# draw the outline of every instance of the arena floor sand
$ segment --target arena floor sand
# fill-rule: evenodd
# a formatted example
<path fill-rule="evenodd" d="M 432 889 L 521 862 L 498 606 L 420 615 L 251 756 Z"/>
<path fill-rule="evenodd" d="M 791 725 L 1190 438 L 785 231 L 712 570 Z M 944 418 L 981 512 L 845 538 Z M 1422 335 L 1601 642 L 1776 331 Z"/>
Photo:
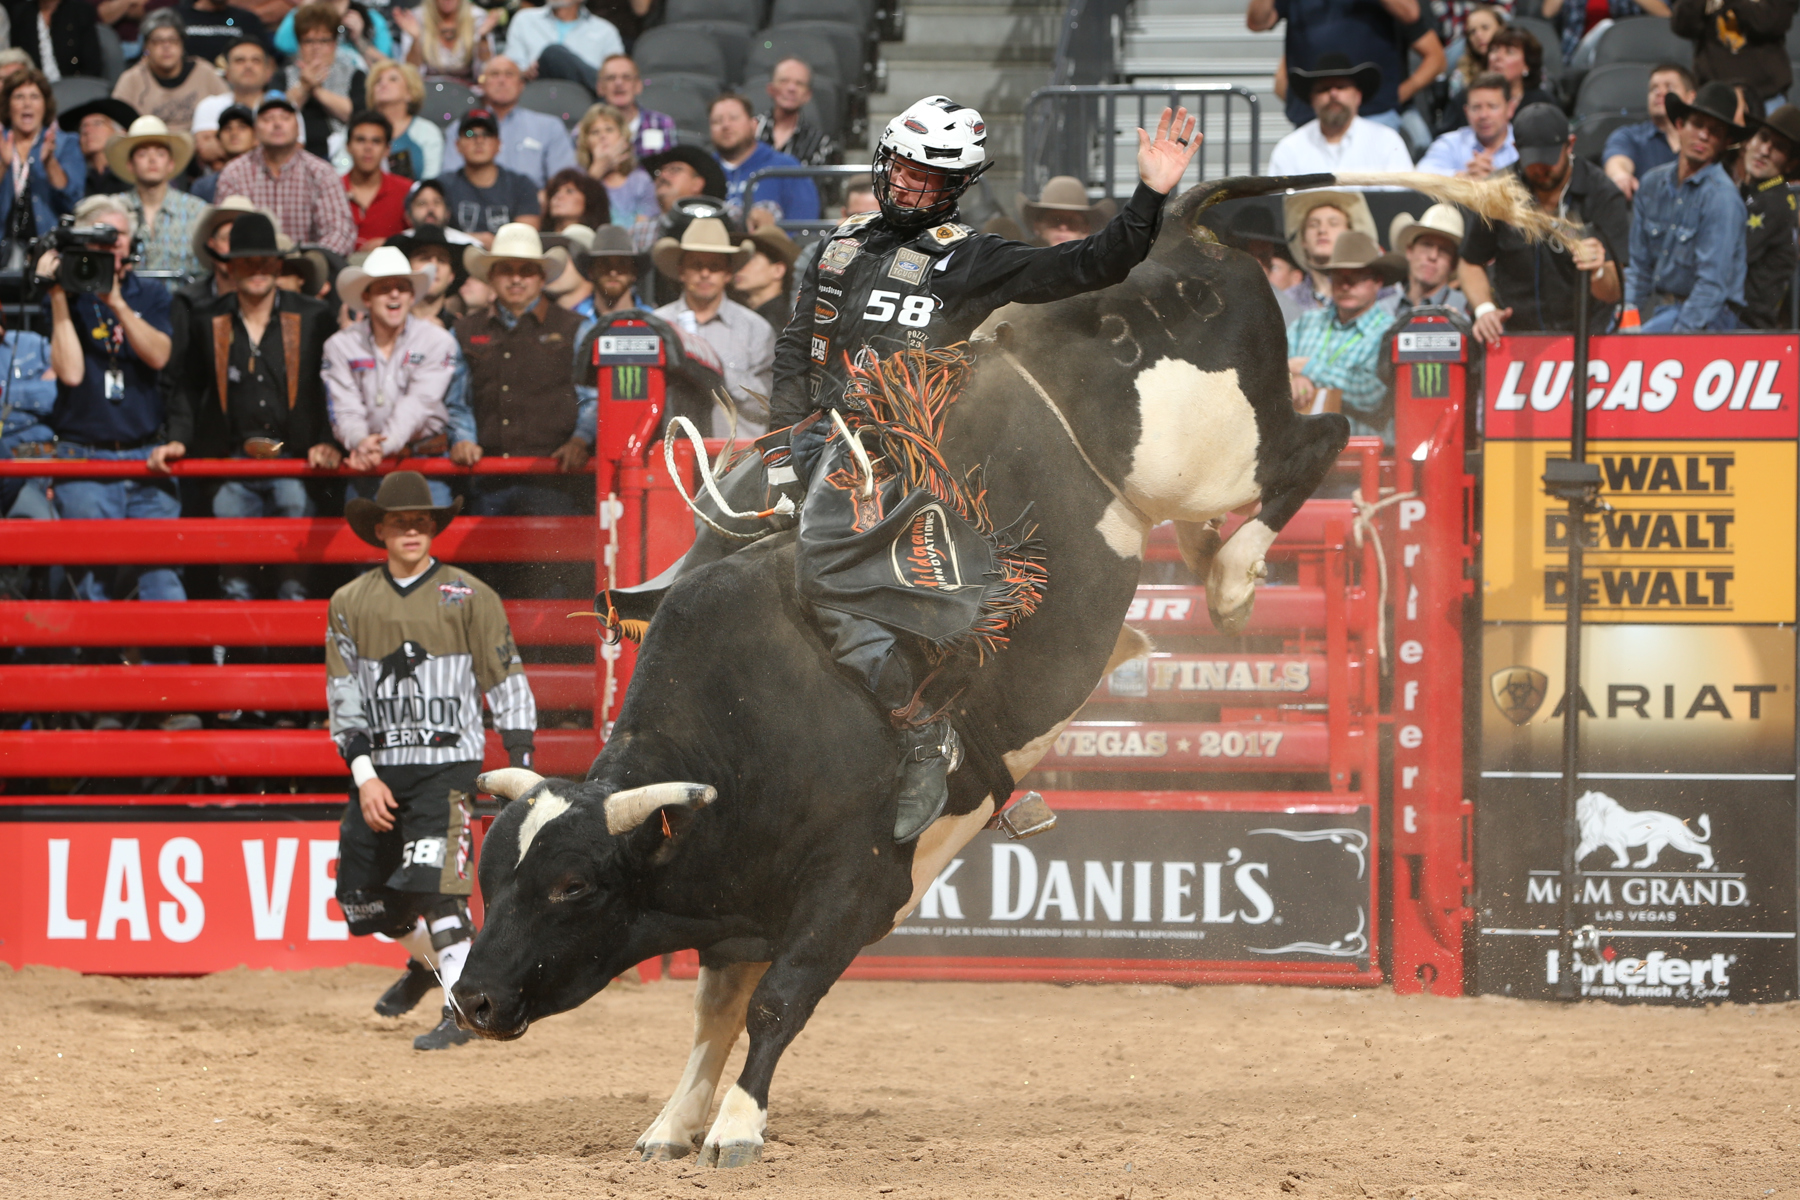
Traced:
<path fill-rule="evenodd" d="M 830 994 L 779 1070 L 763 1163 L 731 1173 L 631 1161 L 629 1149 L 676 1079 L 688 1047 L 692 983 L 618 984 L 574 1013 L 540 1022 L 523 1040 L 422 1055 L 409 1047 L 438 998 L 399 1022 L 376 1017 L 368 1006 L 393 974 L 369 967 L 291 974 L 239 971 L 196 980 L 116 980 L 34 968 L 0 971 L 0 1196 L 224 1196 L 425 1197 L 774 1195 L 784 1197 L 1410 1197 L 1800 1197 L 1800 1005 L 1671 1010 L 1259 988 L 842 983 Z"/>

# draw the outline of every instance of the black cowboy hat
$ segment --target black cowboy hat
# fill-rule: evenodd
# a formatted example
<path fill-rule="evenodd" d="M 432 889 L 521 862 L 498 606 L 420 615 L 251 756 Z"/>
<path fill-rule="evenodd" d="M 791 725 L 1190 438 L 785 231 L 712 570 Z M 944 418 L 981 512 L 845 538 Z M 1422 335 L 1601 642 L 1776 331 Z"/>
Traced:
<path fill-rule="evenodd" d="M 221 256 L 214 252 L 215 257 L 225 260 L 255 257 L 281 258 L 285 250 L 279 243 L 274 223 L 266 213 L 252 211 L 236 216 L 231 225 L 229 251 Z"/>
<path fill-rule="evenodd" d="M 726 177 L 717 160 L 710 154 L 695 145 L 678 145 L 667 150 L 641 159 L 639 164 L 653 177 L 661 167 L 673 162 L 680 162 L 692 168 L 701 176 L 704 184 L 703 194 L 721 200 L 727 196 L 728 187 Z"/>
<path fill-rule="evenodd" d="M 444 247 L 451 252 L 453 259 L 459 258 L 461 246 L 453 244 L 449 241 L 442 227 L 428 224 L 418 226 L 387 238 L 384 244 L 397 248 L 409 258 L 421 248 L 432 246 Z"/>
<path fill-rule="evenodd" d="M 58 127 L 66 132 L 78 133 L 82 122 L 89 115 L 105 115 L 111 119 L 123 130 L 127 130 L 140 114 L 132 105 L 112 97 L 101 97 L 59 113 L 57 119 Z"/>
<path fill-rule="evenodd" d="M 1746 115 L 1746 125 L 1750 133 L 1765 131 L 1786 142 L 1786 148 L 1790 159 L 1800 158 L 1800 108 L 1788 103 L 1765 117 L 1752 114 Z"/>
<path fill-rule="evenodd" d="M 396 471 L 383 478 L 374 501 L 355 497 L 345 504 L 345 518 L 352 530 L 364 541 L 375 546 L 385 548 L 385 544 L 375 533 L 375 528 L 388 512 L 426 511 L 433 514 L 438 535 L 444 531 L 462 508 L 462 497 L 456 497 L 451 505 L 440 507 L 433 504 L 428 483 L 423 475 L 415 471 Z"/>
<path fill-rule="evenodd" d="M 1349 77 L 1365 98 L 1373 96 L 1381 88 L 1382 74 L 1378 65 L 1370 61 L 1353 65 L 1345 54 L 1333 52 L 1321 56 L 1310 70 L 1289 66 L 1289 76 L 1307 81 L 1306 95 L 1310 95 L 1314 82 L 1324 79 Z"/>
<path fill-rule="evenodd" d="M 1673 91 L 1665 98 L 1665 109 L 1670 122 L 1679 126 L 1692 112 L 1713 117 L 1725 125 L 1730 139 L 1735 142 L 1744 139 L 1748 131 L 1736 121 L 1738 102 L 1737 93 L 1729 84 L 1717 81 L 1701 86 L 1693 102 L 1685 102 Z"/>

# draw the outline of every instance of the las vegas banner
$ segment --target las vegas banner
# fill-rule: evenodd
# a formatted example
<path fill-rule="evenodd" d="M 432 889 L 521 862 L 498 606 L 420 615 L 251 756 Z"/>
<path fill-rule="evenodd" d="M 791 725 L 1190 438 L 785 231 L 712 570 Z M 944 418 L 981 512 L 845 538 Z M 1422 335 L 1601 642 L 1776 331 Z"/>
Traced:
<path fill-rule="evenodd" d="M 1548 998 L 1572 969 L 1582 996 L 1630 1004 L 1793 999 L 1797 991 L 1795 714 L 1796 462 L 1800 383 L 1793 335 L 1594 337 L 1587 385 L 1588 459 L 1601 468 L 1603 508 L 1572 529 L 1565 503 L 1545 497 L 1541 480 L 1547 459 L 1568 457 L 1573 369 L 1572 338 L 1511 336 L 1487 357 L 1483 401 L 1481 777 L 1476 823 L 1477 987 L 1481 992 Z M 1600 933 L 1599 956 L 1576 966 L 1561 960 L 1563 614 L 1576 588 L 1583 605 L 1579 918 Z M 1583 578 L 1571 579 L 1566 558 L 1572 537 L 1583 538 Z"/>

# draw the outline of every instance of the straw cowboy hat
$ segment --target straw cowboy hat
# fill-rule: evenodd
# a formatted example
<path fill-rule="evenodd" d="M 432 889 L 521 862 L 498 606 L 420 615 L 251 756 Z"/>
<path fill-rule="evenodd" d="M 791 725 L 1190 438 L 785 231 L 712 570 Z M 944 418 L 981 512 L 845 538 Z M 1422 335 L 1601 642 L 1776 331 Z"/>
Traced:
<path fill-rule="evenodd" d="M 1285 197 L 1283 203 L 1284 224 L 1296 264 L 1306 264 L 1307 260 L 1302 243 L 1302 236 L 1306 219 L 1313 209 L 1323 206 L 1335 207 L 1347 215 L 1350 229 L 1366 233 L 1371 240 L 1378 240 L 1378 231 L 1371 211 L 1365 198 L 1359 193 L 1331 190 L 1318 190 L 1292 194 Z"/>
<path fill-rule="evenodd" d="M 439 507 L 432 503 L 429 485 L 424 476 L 416 471 L 396 471 L 383 478 L 374 501 L 360 498 L 350 499 L 345 506 L 345 517 L 353 532 L 363 540 L 374 546 L 385 548 L 385 544 L 375 533 L 375 528 L 387 513 L 425 511 L 434 515 L 438 535 L 445 530 L 462 507 L 462 497 L 455 497 L 451 506 Z"/>
<path fill-rule="evenodd" d="M 1017 197 L 1024 225 L 1029 229 L 1043 216 L 1058 213 L 1076 213 L 1084 216 L 1090 232 L 1100 227 L 1111 217 L 1114 206 L 1105 201 L 1090 203 L 1086 187 L 1076 178 L 1069 176 L 1055 176 L 1045 184 L 1037 201 L 1033 201 L 1021 193 Z"/>
<path fill-rule="evenodd" d="M 687 252 L 719 254 L 731 258 L 730 269 L 734 272 L 749 260 L 756 248 L 748 242 L 734 243 L 725 224 L 721 219 L 708 217 L 694 219 L 684 231 L 679 242 L 669 236 L 659 239 L 653 247 L 652 258 L 657 269 L 672 278 L 679 278 L 682 256 Z"/>
<path fill-rule="evenodd" d="M 406 255 L 398 248 L 384 245 L 371 251 L 362 265 L 346 267 L 337 277 L 336 286 L 341 301 L 355 312 L 365 308 L 364 300 L 367 289 L 372 282 L 385 279 L 403 279 L 409 282 L 415 298 L 424 297 L 433 281 L 428 273 L 412 269 Z"/>
<path fill-rule="evenodd" d="M 259 212 L 273 219 L 273 214 L 267 209 L 258 208 L 245 195 L 233 195 L 206 209 L 196 223 L 191 238 L 191 245 L 196 257 L 205 263 L 216 257 L 207 247 L 207 243 L 216 231 L 219 225 L 250 212 Z M 293 241 L 277 231 L 278 250 L 284 254 L 293 248 Z"/>
<path fill-rule="evenodd" d="M 554 279 L 568 262 L 568 252 L 559 246 L 546 252 L 538 230 L 523 223 L 516 222 L 503 225 L 495 234 L 492 251 L 478 245 L 465 247 L 463 258 L 467 274 L 486 282 L 494 262 L 504 260 L 538 262 L 543 265 L 545 279 Z"/>
<path fill-rule="evenodd" d="M 1390 242 L 1395 252 L 1404 255 L 1418 237 L 1425 234 L 1436 234 L 1449 241 L 1458 254 L 1465 234 L 1465 225 L 1460 212 L 1454 205 L 1439 203 L 1431 206 L 1416 221 L 1410 214 L 1403 212 L 1396 217 L 1390 227 Z"/>
<path fill-rule="evenodd" d="M 194 154 L 194 141 L 189 134 L 171 132 L 163 120 L 153 115 L 144 115 L 132 121 L 126 134 L 110 137 L 105 148 L 106 161 L 114 174 L 132 184 L 137 182 L 131 166 L 131 156 L 138 147 L 145 145 L 160 145 L 166 148 L 172 157 L 170 179 L 177 177 L 186 169 Z"/>

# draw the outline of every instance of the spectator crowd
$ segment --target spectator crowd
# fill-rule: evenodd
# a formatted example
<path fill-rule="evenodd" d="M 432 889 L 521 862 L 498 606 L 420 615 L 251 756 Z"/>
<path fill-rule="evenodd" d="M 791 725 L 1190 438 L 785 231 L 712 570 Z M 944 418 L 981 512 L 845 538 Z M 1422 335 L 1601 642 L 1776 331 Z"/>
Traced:
<path fill-rule="evenodd" d="M 1585 5 L 1563 0 L 1474 5 L 1447 0 L 1250 0 L 1245 21 L 1254 32 L 1284 24 L 1285 51 L 1274 82 L 1298 128 L 1278 142 L 1270 159 L 1270 174 L 1409 170 L 1476 181 L 1509 175 L 1571 234 L 1566 242 L 1536 242 L 1443 204 L 1394 217 L 1382 245 L 1369 193 L 1350 188 L 1289 195 L 1280 230 L 1269 207 L 1240 208 L 1225 231 L 1262 264 L 1288 327 L 1292 400 L 1301 411 L 1343 411 L 1357 433 L 1392 438 L 1392 400 L 1377 371 L 1385 340 L 1413 308 L 1430 305 L 1458 311 L 1487 345 L 1509 332 L 1571 330 L 1583 289 L 1594 331 L 1687 332 L 1793 328 L 1800 108 L 1788 102 L 1792 81 L 1788 44 L 1796 0 L 1621 0 Z M 1633 94 L 1616 93 L 1621 78 L 1641 81 Z"/>

